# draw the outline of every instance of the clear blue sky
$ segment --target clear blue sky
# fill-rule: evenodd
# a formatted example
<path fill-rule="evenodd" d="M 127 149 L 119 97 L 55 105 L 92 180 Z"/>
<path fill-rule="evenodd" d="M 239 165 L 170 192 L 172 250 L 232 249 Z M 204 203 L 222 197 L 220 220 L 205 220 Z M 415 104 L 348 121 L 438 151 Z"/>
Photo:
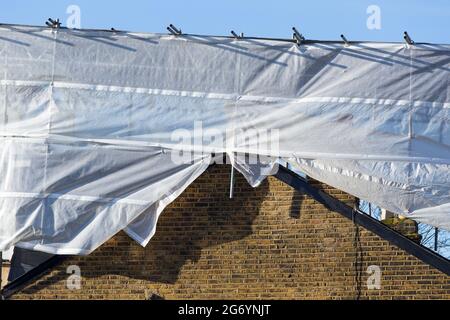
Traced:
<path fill-rule="evenodd" d="M 188 1 L 172 0 L 157 1 L 153 0 L 41 0 L 37 1 L 23 0 L 2 0 L 0 12 L 0 22 L 9 23 L 43 25 L 47 17 L 59 17 L 64 24 L 67 18 L 66 10 L 69 4 L 77 4 L 81 10 L 81 28 L 113 28 L 125 30 L 153 32 L 166 32 L 166 27 L 170 22 L 181 27 L 186 33 L 225 35 L 232 29 L 250 36 L 291 37 L 291 27 L 296 25 L 307 38 L 328 40 L 339 39 L 339 34 L 344 33 L 349 40 L 402 41 L 402 32 L 407 29 L 414 41 L 442 43 L 450 43 L 450 0 L 370 0 L 311 0 L 307 1 L 281 0 L 243 0 L 239 1 L 195 0 Z M 381 8 L 381 30 L 370 30 L 366 27 L 367 7 L 373 4 Z"/>

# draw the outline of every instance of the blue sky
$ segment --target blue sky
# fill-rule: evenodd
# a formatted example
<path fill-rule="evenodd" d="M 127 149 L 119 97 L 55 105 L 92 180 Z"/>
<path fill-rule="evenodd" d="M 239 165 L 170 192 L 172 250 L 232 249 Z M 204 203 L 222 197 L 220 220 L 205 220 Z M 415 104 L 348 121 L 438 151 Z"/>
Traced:
<path fill-rule="evenodd" d="M 113 28 L 125 30 L 153 32 L 166 32 L 166 26 L 171 23 L 181 27 L 183 31 L 189 33 L 222 35 L 227 34 L 233 29 L 249 36 L 291 37 L 291 26 L 297 26 L 306 38 L 328 40 L 339 39 L 339 34 L 344 33 L 349 40 L 402 41 L 402 34 L 406 29 L 416 42 L 450 43 L 450 1 L 446 0 L 370 0 L 311 0 L 307 1 L 281 0 L 273 1 L 259 0 L 235 1 L 193 0 L 189 1 L 173 0 L 166 1 L 140 0 L 115 1 L 97 0 L 41 0 L 37 1 L 21 0 L 2 0 L 0 14 L 0 22 L 10 23 L 42 25 L 48 17 L 59 17 L 64 24 L 68 16 L 65 11 L 70 4 L 78 5 L 81 10 L 81 28 Z M 369 5 L 377 5 L 380 9 L 381 29 L 369 30 L 365 24 L 369 16 L 366 12 Z"/>

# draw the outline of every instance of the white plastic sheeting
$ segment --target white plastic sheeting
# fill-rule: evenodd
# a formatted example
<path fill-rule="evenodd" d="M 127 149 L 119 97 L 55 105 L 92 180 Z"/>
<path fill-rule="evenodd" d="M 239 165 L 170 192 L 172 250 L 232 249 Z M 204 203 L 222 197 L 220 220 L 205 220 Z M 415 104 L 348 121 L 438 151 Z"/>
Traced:
<path fill-rule="evenodd" d="M 146 245 L 154 233 L 158 217 L 162 210 L 208 167 L 213 153 L 226 153 L 232 157 L 233 164 L 255 187 L 276 169 L 272 160 L 252 162 L 235 154 L 245 154 L 278 157 L 296 165 L 310 176 L 395 212 L 432 225 L 450 230 L 450 57 L 450 45 L 413 45 L 382 43 L 359 43 L 347 47 L 339 43 L 313 43 L 300 46 L 283 41 L 192 36 L 172 36 L 101 31 L 53 30 L 37 27 L 1 26 L 0 31 L 0 251 L 13 245 L 58 254 L 88 254 L 119 231 L 124 230 L 142 245 Z"/>

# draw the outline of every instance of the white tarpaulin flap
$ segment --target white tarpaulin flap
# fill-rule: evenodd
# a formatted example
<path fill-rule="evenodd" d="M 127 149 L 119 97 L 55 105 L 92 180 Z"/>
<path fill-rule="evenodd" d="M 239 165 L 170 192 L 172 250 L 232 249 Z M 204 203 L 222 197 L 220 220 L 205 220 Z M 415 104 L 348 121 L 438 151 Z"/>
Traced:
<path fill-rule="evenodd" d="M 0 26 L 0 251 L 14 245 L 58 254 L 88 254 L 122 229 L 144 246 L 154 234 L 159 213 L 208 167 L 213 153 L 230 155 L 233 165 L 255 186 L 274 171 L 273 160 L 252 159 L 257 155 L 279 157 L 293 163 L 310 176 L 389 210 L 450 231 L 450 46 L 417 44 L 410 47 L 403 44 L 379 43 L 360 43 L 349 46 L 329 42 L 298 45 L 287 41 L 191 36 L 173 36 L 102 31 L 58 30 L 36 27 Z"/>

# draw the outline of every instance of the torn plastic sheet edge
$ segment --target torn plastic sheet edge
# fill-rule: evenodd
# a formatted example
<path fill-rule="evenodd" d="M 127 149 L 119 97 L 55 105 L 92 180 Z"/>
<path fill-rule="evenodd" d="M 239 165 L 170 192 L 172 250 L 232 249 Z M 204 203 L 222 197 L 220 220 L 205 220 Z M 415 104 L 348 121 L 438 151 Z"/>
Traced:
<path fill-rule="evenodd" d="M 121 231 L 123 231 L 142 246 L 145 247 L 154 235 L 156 231 L 158 220 L 164 209 L 172 202 L 203 173 L 204 173 L 211 163 L 214 158 L 209 156 L 204 158 L 202 161 L 203 165 L 200 166 L 194 173 L 187 183 L 181 186 L 176 192 L 168 194 L 163 198 L 155 202 L 146 202 L 150 205 L 158 203 L 158 208 L 156 212 L 156 221 L 151 232 L 148 237 L 144 239 L 129 229 L 127 227 L 142 215 L 145 211 L 145 209 L 139 214 L 136 217 L 129 225 L 121 227 L 113 233 L 116 234 Z M 89 250 L 78 248 L 60 248 L 57 246 L 39 244 L 28 242 L 19 242 L 13 245 L 21 248 L 43 252 L 51 254 L 64 255 L 80 255 L 84 256 L 90 254 L 110 239 L 106 239 L 92 246 L 95 249 Z"/>

